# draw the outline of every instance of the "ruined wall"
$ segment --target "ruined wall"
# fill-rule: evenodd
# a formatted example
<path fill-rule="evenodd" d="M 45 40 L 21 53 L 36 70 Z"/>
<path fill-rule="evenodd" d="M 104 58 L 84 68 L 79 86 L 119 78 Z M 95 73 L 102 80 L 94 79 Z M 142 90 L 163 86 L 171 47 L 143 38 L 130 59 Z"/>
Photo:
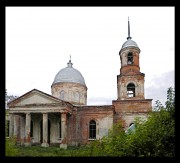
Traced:
<path fill-rule="evenodd" d="M 139 118 L 145 120 L 147 119 L 147 115 L 149 114 L 146 113 L 121 113 L 121 117 L 124 122 L 125 122 L 124 125 L 124 129 L 126 130 L 130 125 L 130 124 L 134 123 L 136 118 Z"/>
<path fill-rule="evenodd" d="M 77 111 L 75 115 L 69 117 L 70 121 L 68 122 L 70 123 L 68 129 L 68 140 L 73 144 L 71 145 L 78 144 L 86 144 L 93 140 L 89 139 L 89 123 L 91 120 L 95 120 L 96 124 L 96 139 L 99 139 L 108 134 L 108 130 L 112 127 L 113 123 L 113 121 L 114 107 L 111 105 L 107 106 L 88 106 L 76 107 Z M 75 137 L 76 139 L 76 140 L 74 139 Z"/>
<path fill-rule="evenodd" d="M 135 86 L 135 97 L 132 98 L 135 99 L 144 99 L 144 74 L 136 74 L 132 73 L 132 75 L 124 76 L 119 75 L 117 79 L 118 95 L 118 100 L 130 99 L 129 98 L 127 95 L 127 86 L 129 83 L 133 83 Z"/>
<path fill-rule="evenodd" d="M 116 113 L 114 117 L 114 122 L 116 123 L 120 120 L 124 120 L 124 128 L 129 127 L 129 124 L 134 120 L 136 116 L 139 116 L 146 117 L 147 114 L 152 111 L 152 99 L 144 99 L 140 100 L 116 100 L 112 101 L 112 102 L 115 107 L 115 111 Z"/>
<path fill-rule="evenodd" d="M 72 114 L 67 116 L 67 144 L 72 146 L 76 146 L 78 145 L 77 134 L 79 123 L 78 125 L 78 120 L 77 111 L 75 110 L 73 110 Z"/>

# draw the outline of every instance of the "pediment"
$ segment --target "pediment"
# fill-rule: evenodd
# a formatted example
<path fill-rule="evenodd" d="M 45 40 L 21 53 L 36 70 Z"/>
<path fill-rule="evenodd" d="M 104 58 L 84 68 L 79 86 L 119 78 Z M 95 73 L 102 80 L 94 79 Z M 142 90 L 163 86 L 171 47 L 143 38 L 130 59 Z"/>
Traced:
<path fill-rule="evenodd" d="M 41 104 L 45 105 L 43 104 L 49 104 L 62 103 L 62 101 L 61 100 L 50 95 L 38 90 L 35 89 L 21 96 L 8 104 L 8 105 L 12 107 L 15 106 L 33 105 L 33 104 L 37 105 Z"/>

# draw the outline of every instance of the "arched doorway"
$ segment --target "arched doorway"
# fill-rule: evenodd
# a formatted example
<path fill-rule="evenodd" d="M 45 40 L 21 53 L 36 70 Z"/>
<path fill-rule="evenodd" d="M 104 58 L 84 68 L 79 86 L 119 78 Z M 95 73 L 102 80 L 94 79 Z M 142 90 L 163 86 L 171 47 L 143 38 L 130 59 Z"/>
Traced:
<path fill-rule="evenodd" d="M 40 142 L 42 145 L 43 141 L 43 124 L 41 119 L 40 126 Z M 48 120 L 48 143 L 50 146 L 50 132 L 51 124 L 49 118 Z"/>

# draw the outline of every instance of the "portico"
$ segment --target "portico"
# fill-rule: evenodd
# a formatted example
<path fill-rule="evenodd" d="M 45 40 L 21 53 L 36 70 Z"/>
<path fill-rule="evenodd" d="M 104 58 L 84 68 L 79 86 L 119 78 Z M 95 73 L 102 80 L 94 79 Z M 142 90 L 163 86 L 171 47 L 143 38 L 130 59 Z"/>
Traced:
<path fill-rule="evenodd" d="M 9 105 L 10 125 L 10 137 L 15 136 L 18 143 L 23 144 L 26 146 L 30 146 L 34 144 L 41 144 L 42 147 L 49 147 L 50 144 L 54 145 L 55 144 L 60 144 L 60 148 L 67 148 L 67 116 L 71 116 L 72 108 L 62 101 L 58 99 L 51 96 L 45 94 L 36 90 L 33 90 L 26 95 L 17 101 L 16 100 Z M 46 100 L 46 103 L 43 102 Z"/>

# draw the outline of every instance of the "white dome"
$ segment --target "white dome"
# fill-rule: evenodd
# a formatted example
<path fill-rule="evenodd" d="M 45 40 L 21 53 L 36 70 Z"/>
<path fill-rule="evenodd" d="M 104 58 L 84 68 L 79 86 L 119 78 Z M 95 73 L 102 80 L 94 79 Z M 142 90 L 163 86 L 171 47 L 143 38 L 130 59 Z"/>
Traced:
<path fill-rule="evenodd" d="M 135 47 L 140 48 L 138 47 L 136 42 L 130 39 L 129 39 L 122 45 L 122 49 L 128 47 Z"/>
<path fill-rule="evenodd" d="M 53 84 L 58 83 L 64 82 L 77 83 L 81 84 L 85 86 L 86 86 L 84 78 L 80 72 L 76 69 L 72 67 L 71 59 L 70 61 L 69 59 L 68 65 L 67 67 L 60 70 L 55 77 L 54 80 Z"/>

